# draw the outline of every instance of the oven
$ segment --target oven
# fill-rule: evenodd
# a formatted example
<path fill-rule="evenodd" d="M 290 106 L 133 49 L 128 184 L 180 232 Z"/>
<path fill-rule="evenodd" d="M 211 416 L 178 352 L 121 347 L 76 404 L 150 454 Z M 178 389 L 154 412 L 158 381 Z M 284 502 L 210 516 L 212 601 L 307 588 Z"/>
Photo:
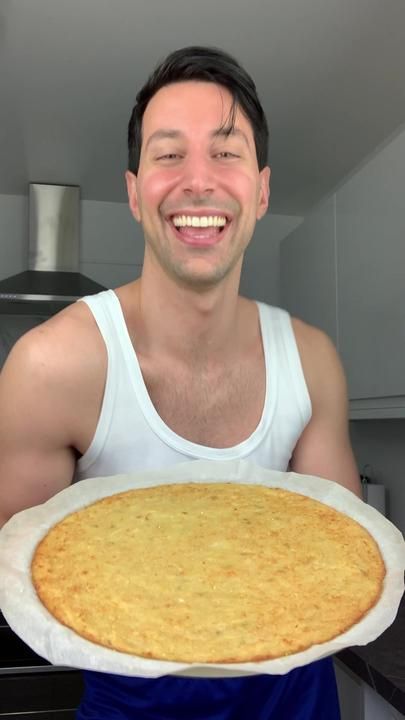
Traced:
<path fill-rule="evenodd" d="M 79 703 L 83 689 L 82 675 L 80 671 L 69 668 L 54 666 L 34 653 L 23 641 L 18 638 L 8 625 L 3 615 L 0 612 L 0 720 L 75 720 L 75 711 Z"/>

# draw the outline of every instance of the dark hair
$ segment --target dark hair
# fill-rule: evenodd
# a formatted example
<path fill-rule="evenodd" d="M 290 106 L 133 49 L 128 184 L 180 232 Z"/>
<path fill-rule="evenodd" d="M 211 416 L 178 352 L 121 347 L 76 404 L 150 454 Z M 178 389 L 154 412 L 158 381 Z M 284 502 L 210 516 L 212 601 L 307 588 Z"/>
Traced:
<path fill-rule="evenodd" d="M 193 46 L 173 51 L 163 62 L 158 65 L 136 97 L 136 103 L 132 112 L 128 127 L 128 169 L 136 175 L 138 172 L 142 139 L 142 121 L 145 110 L 152 97 L 163 87 L 169 84 L 190 80 L 197 80 L 215 83 L 223 86 L 229 90 L 233 99 L 226 129 L 230 134 L 234 126 L 236 110 L 239 106 L 250 122 L 253 130 L 259 171 L 267 164 L 268 142 L 268 128 L 266 118 L 257 94 L 255 85 L 251 77 L 232 56 L 217 48 Z"/>

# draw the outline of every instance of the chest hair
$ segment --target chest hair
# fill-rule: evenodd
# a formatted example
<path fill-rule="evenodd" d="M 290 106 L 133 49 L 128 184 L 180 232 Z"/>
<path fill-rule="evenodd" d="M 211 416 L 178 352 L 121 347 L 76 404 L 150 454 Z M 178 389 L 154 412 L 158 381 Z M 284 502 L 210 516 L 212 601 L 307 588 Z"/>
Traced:
<path fill-rule="evenodd" d="M 248 438 L 255 430 L 260 420 L 264 405 L 266 386 L 264 361 L 261 348 L 248 358 L 236 359 L 225 366 L 203 365 L 199 363 L 187 365 L 168 363 L 141 363 L 141 367 L 150 398 L 161 419 L 177 434 L 190 441 L 212 447 L 231 447 Z"/>

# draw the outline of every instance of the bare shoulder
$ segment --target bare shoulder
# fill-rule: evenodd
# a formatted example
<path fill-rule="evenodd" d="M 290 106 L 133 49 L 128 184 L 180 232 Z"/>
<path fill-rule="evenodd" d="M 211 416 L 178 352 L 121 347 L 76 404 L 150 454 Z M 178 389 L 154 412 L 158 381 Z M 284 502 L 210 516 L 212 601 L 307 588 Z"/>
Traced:
<path fill-rule="evenodd" d="M 312 354 L 316 355 L 319 351 L 333 355 L 337 355 L 334 344 L 329 336 L 322 330 L 314 326 L 309 324 L 298 318 L 292 316 L 291 320 L 298 347 L 300 352 L 302 351 L 306 354 Z"/>
<path fill-rule="evenodd" d="M 88 414 L 87 408 L 94 408 L 94 412 L 98 411 L 104 385 L 107 363 L 107 356 L 105 346 L 89 308 L 83 302 L 78 302 L 28 332 L 17 341 L 10 353 L 0 375 L 0 400 L 9 406 L 33 408 L 38 419 L 44 418 L 44 427 L 48 427 L 50 417 L 54 418 L 54 426 L 66 434 L 65 443 L 76 446 L 81 452 L 81 445 L 88 441 L 82 439 L 81 422 Z"/>
<path fill-rule="evenodd" d="M 326 385 L 329 389 L 334 386 L 338 392 L 346 393 L 346 381 L 341 361 L 333 341 L 324 331 L 297 318 L 292 318 L 292 324 L 306 381 L 312 397 L 317 396 L 319 390 L 323 392 Z"/>
<path fill-rule="evenodd" d="M 87 365 L 91 365 L 98 362 L 103 343 L 92 314 L 85 303 L 80 302 L 65 309 L 23 335 L 13 347 L 5 366 L 18 364 L 20 369 L 26 369 L 30 371 L 55 373 L 60 377 L 66 372 L 71 373 L 76 371 L 81 372 L 85 371 Z"/>

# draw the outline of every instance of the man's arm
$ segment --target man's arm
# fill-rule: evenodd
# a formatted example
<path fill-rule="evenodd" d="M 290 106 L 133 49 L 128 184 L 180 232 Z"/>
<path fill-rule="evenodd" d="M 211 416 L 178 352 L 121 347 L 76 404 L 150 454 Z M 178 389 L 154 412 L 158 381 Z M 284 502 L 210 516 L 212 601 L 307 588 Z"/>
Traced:
<path fill-rule="evenodd" d="M 60 362 L 60 350 L 50 343 L 50 332 L 37 328 L 20 339 L 13 348 L 0 375 L 0 528 L 15 512 L 43 502 L 72 482 L 75 463 L 74 452 L 70 445 L 69 430 L 69 419 L 66 415 L 65 390 L 61 385 L 58 369 Z"/>
<path fill-rule="evenodd" d="M 348 427 L 348 407 L 346 381 L 340 360 L 331 340 L 321 331 L 295 319 L 293 324 L 305 376 L 312 403 L 312 417 L 296 445 L 291 462 L 291 469 L 295 472 L 314 475 L 335 481 L 362 497 L 360 479 L 350 442 Z"/>

